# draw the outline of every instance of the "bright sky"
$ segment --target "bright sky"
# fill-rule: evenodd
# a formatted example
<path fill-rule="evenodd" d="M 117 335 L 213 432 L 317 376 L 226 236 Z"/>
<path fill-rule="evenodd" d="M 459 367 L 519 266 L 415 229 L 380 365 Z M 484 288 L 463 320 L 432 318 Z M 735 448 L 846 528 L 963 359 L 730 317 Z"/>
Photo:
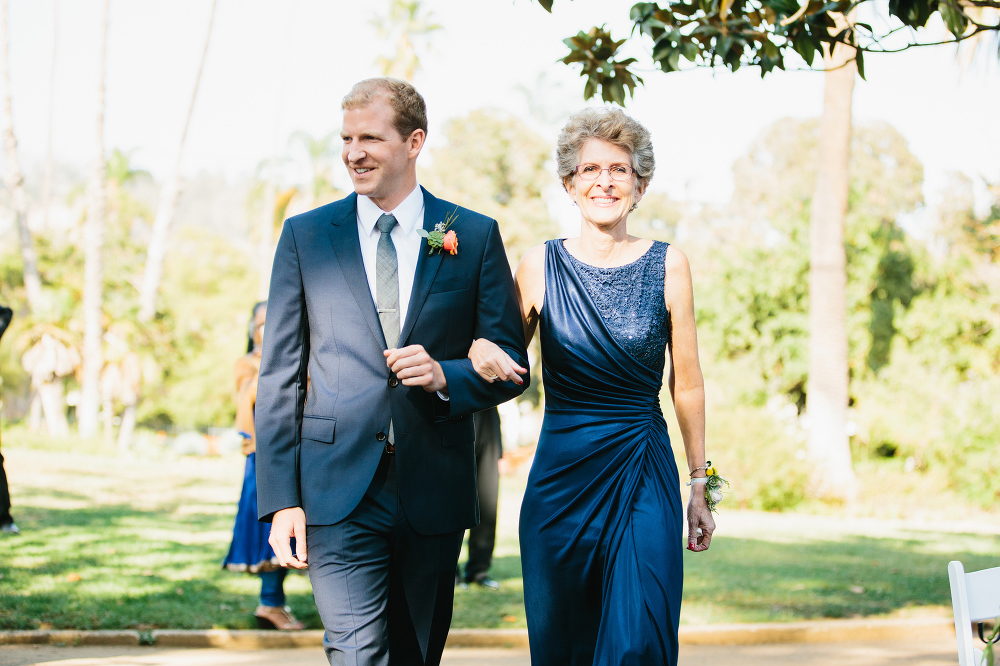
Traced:
<path fill-rule="evenodd" d="M 183 166 L 186 175 L 204 170 L 248 174 L 270 154 L 283 151 L 289 133 L 301 129 L 317 136 L 339 129 L 341 99 L 354 81 L 376 74 L 375 59 L 393 49 L 377 37 L 369 21 L 387 0 L 221 0 Z M 431 146 L 441 139 L 441 123 L 479 107 L 501 107 L 526 118 L 530 111 L 521 87 L 538 92 L 533 102 L 543 107 L 551 122 L 536 124 L 552 141 L 565 114 L 582 106 L 582 80 L 574 70 L 555 61 L 567 51 L 560 39 L 604 22 L 619 36 L 628 35 L 631 0 L 556 0 L 554 14 L 548 14 L 533 0 L 426 0 L 442 30 L 434 34 L 430 49 L 420 51 L 423 66 L 415 82 L 429 104 Z M 704 70 L 665 75 L 652 70 L 628 110 L 652 130 L 659 168 L 652 187 L 697 200 L 724 201 L 732 189 L 731 164 L 765 126 L 779 118 L 817 116 L 822 104 L 822 73 L 778 73 L 761 80 L 757 68 L 734 73 Z M 1000 68 L 994 63 L 961 74 L 950 46 L 866 58 L 868 82 L 858 80 L 854 102 L 855 121 L 888 120 L 905 135 L 926 169 L 925 195 L 933 202 L 952 169 L 1000 180 Z M 106 146 L 134 150 L 134 162 L 161 177 L 170 169 L 189 100 L 209 16 L 210 0 L 112 0 L 107 79 Z M 100 0 L 59 0 L 53 147 L 57 160 L 84 167 L 93 157 L 101 4 Z M 15 123 L 23 162 L 29 170 L 43 160 L 47 149 L 49 81 L 53 46 L 53 0 L 10 0 L 11 70 Z"/>

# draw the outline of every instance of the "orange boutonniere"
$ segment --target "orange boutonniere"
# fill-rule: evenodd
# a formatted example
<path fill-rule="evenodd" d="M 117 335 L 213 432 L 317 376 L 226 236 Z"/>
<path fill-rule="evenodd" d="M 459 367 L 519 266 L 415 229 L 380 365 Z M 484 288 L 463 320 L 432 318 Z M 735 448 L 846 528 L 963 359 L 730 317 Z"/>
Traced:
<path fill-rule="evenodd" d="M 458 242 L 457 235 L 454 230 L 450 230 L 445 235 L 442 242 L 442 248 L 453 255 L 457 255 Z"/>
<path fill-rule="evenodd" d="M 443 250 L 448 252 L 452 255 L 456 255 L 458 251 L 458 238 L 455 230 L 449 230 L 450 225 L 457 219 L 457 207 L 443 222 L 435 224 L 434 230 L 429 232 L 421 228 L 417 229 L 417 233 L 426 239 L 429 249 L 428 254 L 434 254 Z"/>

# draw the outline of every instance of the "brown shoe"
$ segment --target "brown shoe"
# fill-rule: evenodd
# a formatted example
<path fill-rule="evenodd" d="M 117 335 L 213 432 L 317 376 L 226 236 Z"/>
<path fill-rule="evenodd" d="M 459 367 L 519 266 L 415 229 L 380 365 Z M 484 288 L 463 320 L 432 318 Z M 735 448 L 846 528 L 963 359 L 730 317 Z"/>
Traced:
<path fill-rule="evenodd" d="M 276 607 L 259 605 L 254 613 L 259 629 L 275 629 L 281 631 L 300 631 L 304 629 L 303 623 L 297 620 L 291 612 L 289 607 Z"/>

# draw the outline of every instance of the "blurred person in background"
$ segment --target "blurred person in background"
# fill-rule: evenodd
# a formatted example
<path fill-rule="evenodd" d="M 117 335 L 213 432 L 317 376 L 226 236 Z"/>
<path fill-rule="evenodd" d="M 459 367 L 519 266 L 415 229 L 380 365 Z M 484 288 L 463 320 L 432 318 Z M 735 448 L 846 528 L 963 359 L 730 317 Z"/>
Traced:
<path fill-rule="evenodd" d="M 244 438 L 243 449 L 246 459 L 244 478 L 234 527 L 232 544 L 223 564 L 225 568 L 234 571 L 256 573 L 261 579 L 260 603 L 254 614 L 260 628 L 287 631 L 300 631 L 305 626 L 294 617 L 286 605 L 283 583 L 288 570 L 280 566 L 269 543 L 270 524 L 257 521 L 257 496 L 254 416 L 263 336 L 267 306 L 265 301 L 254 305 L 248 329 L 248 353 L 238 360 L 234 372 L 237 390 L 236 427 Z"/>
<path fill-rule="evenodd" d="M 8 483 L 5 471 L 3 465 L 4 460 L 2 454 L 2 449 L 0 449 L 0 533 L 5 534 L 18 535 L 20 532 L 10 513 L 10 508 L 11 504 Z M 11 321 L 13 313 L 11 309 L 4 306 L 0 306 L 0 339 L 7 329 Z"/>
<path fill-rule="evenodd" d="M 479 501 L 480 523 L 469 531 L 468 559 L 465 568 L 464 576 L 457 576 L 458 583 L 466 585 L 475 584 L 491 590 L 499 590 L 499 583 L 489 575 L 496 538 L 496 534 L 499 485 L 499 461 L 502 455 L 501 423 L 497 407 L 475 413 L 475 449 L 477 469 L 477 489 Z"/>

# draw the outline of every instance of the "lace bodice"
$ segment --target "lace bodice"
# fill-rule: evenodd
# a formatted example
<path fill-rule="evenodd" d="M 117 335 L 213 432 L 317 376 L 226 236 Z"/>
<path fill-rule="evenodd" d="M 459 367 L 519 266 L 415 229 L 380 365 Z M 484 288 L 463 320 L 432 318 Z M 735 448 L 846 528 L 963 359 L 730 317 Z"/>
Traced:
<path fill-rule="evenodd" d="M 665 267 L 665 255 L 669 244 L 655 240 L 649 250 L 636 261 L 619 267 L 603 268 L 585 264 L 571 255 L 560 240 L 559 247 L 569 259 L 615 340 L 630 354 L 643 365 L 659 371 L 663 371 L 665 350 L 670 341 L 670 319 L 664 299 Z"/>

